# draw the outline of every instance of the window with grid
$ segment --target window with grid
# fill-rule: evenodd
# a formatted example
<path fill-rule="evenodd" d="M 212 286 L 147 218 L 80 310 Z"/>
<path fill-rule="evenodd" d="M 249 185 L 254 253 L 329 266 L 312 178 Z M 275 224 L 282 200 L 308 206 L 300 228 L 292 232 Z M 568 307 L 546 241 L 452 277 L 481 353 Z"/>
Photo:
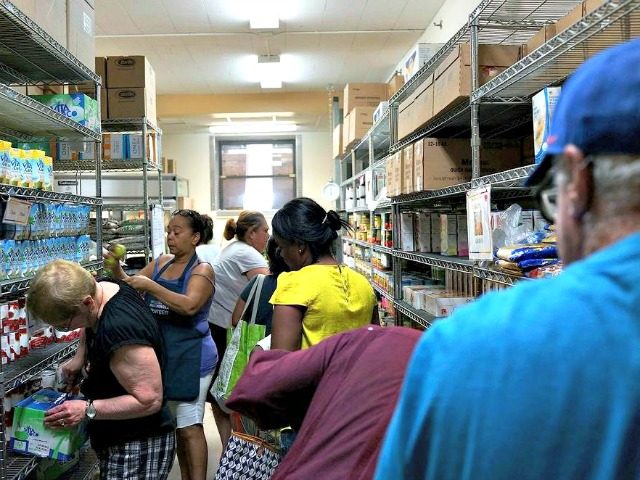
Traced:
<path fill-rule="evenodd" d="M 281 208 L 285 203 L 296 196 L 295 140 L 218 141 L 219 173 L 219 204 L 221 210 L 258 210 L 262 211 Z"/>

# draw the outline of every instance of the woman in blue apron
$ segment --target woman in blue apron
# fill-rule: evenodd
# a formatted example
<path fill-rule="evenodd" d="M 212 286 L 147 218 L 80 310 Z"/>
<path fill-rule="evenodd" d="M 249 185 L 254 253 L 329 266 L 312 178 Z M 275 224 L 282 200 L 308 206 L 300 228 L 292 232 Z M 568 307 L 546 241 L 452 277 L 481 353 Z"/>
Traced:
<path fill-rule="evenodd" d="M 171 255 L 162 255 L 141 270 L 138 275 L 128 277 L 120 267 L 114 273 L 139 291 L 144 293 L 145 299 L 160 326 L 165 346 L 166 367 L 163 373 L 165 395 L 176 418 L 177 428 L 176 433 L 179 465 L 182 479 L 200 480 L 206 477 L 208 451 L 202 423 L 206 396 L 217 361 L 217 352 L 209 331 L 208 314 L 214 291 L 214 273 L 210 264 L 199 262 L 195 248 L 211 235 L 213 223 L 211 219 L 192 210 L 179 210 L 173 213 L 167 229 L 167 242 Z"/>

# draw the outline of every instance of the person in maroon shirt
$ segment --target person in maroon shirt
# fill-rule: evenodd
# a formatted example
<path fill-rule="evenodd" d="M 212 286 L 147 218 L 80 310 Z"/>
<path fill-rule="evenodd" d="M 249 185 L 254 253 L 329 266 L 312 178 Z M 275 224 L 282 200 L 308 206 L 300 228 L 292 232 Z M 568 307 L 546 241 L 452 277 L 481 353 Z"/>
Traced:
<path fill-rule="evenodd" d="M 410 356 L 422 332 L 406 328 L 369 326 L 333 336 L 308 349 L 291 352 L 276 350 L 254 353 L 249 363 L 227 403 L 229 408 L 253 419 L 261 429 L 272 429 L 290 425 L 298 432 L 294 443 L 274 473 L 272 480 L 285 479 L 289 480 L 317 478 L 343 480 L 369 479 L 373 477 L 381 443 L 396 403 Z"/>

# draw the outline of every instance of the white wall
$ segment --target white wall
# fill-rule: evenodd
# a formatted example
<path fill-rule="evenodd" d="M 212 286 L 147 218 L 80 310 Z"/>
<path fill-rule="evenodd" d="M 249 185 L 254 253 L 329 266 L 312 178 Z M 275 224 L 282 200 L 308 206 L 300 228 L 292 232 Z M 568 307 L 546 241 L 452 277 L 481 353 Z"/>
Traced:
<path fill-rule="evenodd" d="M 163 157 L 176 159 L 176 173 L 189 181 L 189 194 L 195 200 L 194 209 L 202 213 L 209 213 L 215 220 L 214 234 L 215 243 L 222 243 L 222 233 L 227 216 L 216 215 L 211 209 L 211 167 L 210 138 L 209 134 L 163 134 L 162 145 Z M 321 188 L 333 175 L 332 144 L 330 132 L 301 133 L 301 188 L 302 195 L 310 197 L 317 201 L 326 208 L 333 208 L 332 203 L 324 201 L 321 196 Z"/>
<path fill-rule="evenodd" d="M 480 0 L 447 0 L 433 18 L 433 21 L 426 29 L 419 42 L 426 43 L 446 43 L 462 26 L 468 22 L 470 13 L 480 4 Z M 442 19 L 442 28 L 433 25 L 434 22 L 439 23 Z"/>

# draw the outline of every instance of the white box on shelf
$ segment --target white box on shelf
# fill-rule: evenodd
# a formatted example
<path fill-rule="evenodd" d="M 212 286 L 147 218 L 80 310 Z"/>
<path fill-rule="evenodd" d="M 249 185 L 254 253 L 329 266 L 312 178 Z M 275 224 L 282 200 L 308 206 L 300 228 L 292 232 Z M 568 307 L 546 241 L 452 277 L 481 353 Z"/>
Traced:
<path fill-rule="evenodd" d="M 429 253 L 432 251 L 431 246 L 431 214 L 428 212 L 418 212 L 416 215 L 416 230 L 415 234 L 417 251 Z"/>
<path fill-rule="evenodd" d="M 433 57 L 442 46 L 444 44 L 436 43 L 417 43 L 406 56 L 398 67 L 398 70 L 402 71 L 403 78 L 405 83 L 425 64 Z"/>
<path fill-rule="evenodd" d="M 534 154 L 536 163 L 540 163 L 543 157 L 545 148 L 559 95 L 562 87 L 546 87 L 532 97 L 533 132 L 534 138 Z"/>
<path fill-rule="evenodd" d="M 441 214 L 440 219 L 440 252 L 442 255 L 453 256 L 457 256 L 457 218 L 455 214 Z"/>
<path fill-rule="evenodd" d="M 415 251 L 414 236 L 414 215 L 411 213 L 401 213 L 401 221 L 400 225 L 401 233 L 401 243 L 400 248 L 404 251 Z"/>
<path fill-rule="evenodd" d="M 387 101 L 382 101 L 376 108 L 374 111 L 373 116 L 373 123 L 375 124 L 382 118 L 386 111 L 389 107 L 389 102 Z"/>

